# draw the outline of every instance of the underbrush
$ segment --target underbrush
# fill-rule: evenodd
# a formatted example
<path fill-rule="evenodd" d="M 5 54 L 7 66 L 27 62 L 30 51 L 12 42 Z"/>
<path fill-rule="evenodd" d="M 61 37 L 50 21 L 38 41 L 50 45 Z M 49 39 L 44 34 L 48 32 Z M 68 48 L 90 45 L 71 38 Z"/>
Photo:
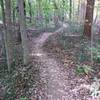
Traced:
<path fill-rule="evenodd" d="M 2 71 L 3 69 L 1 70 L 0 77 L 0 85 L 1 85 L 3 90 L 2 93 L 3 93 L 1 98 L 3 98 L 3 100 L 13 100 L 18 99 L 23 100 L 23 98 L 28 98 L 29 98 L 31 94 L 32 94 L 34 89 L 36 89 L 36 83 L 39 82 L 40 78 L 39 80 L 39 69 L 37 67 L 33 67 L 36 65 L 34 64 L 35 65 L 30 64 L 26 65 L 20 64 L 21 65 L 14 67 L 16 68 L 11 68 L 11 72 L 10 73 L 6 70 L 8 69 L 6 67 L 4 71 Z M 29 99 L 25 99 L 27 100 Z"/>
<path fill-rule="evenodd" d="M 25 98 L 28 98 L 29 98 L 31 94 L 32 94 L 34 89 L 36 89 L 36 83 L 38 83 L 40 79 L 39 78 L 39 69 L 35 63 L 35 62 L 30 63 L 26 65 L 23 65 L 23 63 L 21 55 L 20 54 L 20 58 L 19 55 L 17 55 L 16 51 L 17 53 L 16 49 L 14 55 L 17 58 L 14 61 L 10 70 L 10 72 L 8 72 L 8 68 L 7 66 L 6 59 L 3 59 L 2 63 L 1 61 L 0 64 L 0 99 L 3 100 L 14 100 L 16 99 L 21 100 L 25 100 Z M 5 58 L 6 58 L 4 54 L 3 56 Z M 29 99 L 26 99 L 27 100 Z"/>
<path fill-rule="evenodd" d="M 91 60 L 90 57 L 91 56 L 90 53 L 92 51 L 88 50 L 88 46 L 90 46 L 90 41 L 86 41 L 88 40 L 86 39 L 81 36 L 73 37 L 75 36 L 67 36 L 61 35 L 58 40 L 60 45 L 62 45 L 66 52 L 68 52 L 75 57 L 77 62 L 81 62 L 90 61 Z"/>
<path fill-rule="evenodd" d="M 99 42 L 100 44 L 100 39 L 98 38 L 99 36 L 94 34 L 93 40 L 92 43 L 93 43 L 91 48 L 91 41 L 86 38 L 87 37 L 80 36 L 78 37 L 68 36 L 64 34 L 63 34 L 59 36 L 58 39 L 58 44 L 62 45 L 65 51 L 66 52 L 70 54 L 75 57 L 75 60 L 77 65 L 75 65 L 76 67 L 76 72 L 75 70 L 76 74 L 81 75 L 88 75 L 92 77 L 88 80 L 92 81 L 90 87 L 89 86 L 90 95 L 98 100 L 100 99 L 100 76 L 99 78 L 100 74 L 100 46 Z M 95 80 L 92 79 L 96 78 L 95 79 Z M 94 62 L 91 62 L 92 61 Z"/>
<path fill-rule="evenodd" d="M 69 26 L 66 33 L 73 34 L 81 34 L 82 36 L 83 30 L 84 28 L 82 23 L 79 23 L 75 21 L 69 21 L 67 22 Z"/>

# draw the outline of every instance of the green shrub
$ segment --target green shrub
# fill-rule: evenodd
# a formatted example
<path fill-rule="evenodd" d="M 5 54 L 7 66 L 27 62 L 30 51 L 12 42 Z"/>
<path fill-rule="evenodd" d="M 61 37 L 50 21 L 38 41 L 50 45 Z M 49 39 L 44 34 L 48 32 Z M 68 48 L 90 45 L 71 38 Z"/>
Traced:
<path fill-rule="evenodd" d="M 93 47 L 91 48 L 90 46 L 89 50 L 91 50 L 93 54 L 93 58 L 94 62 L 99 63 L 100 63 L 100 46 L 98 45 L 97 47 Z"/>
<path fill-rule="evenodd" d="M 18 100 L 27 100 L 27 98 L 25 97 L 20 97 L 20 99 Z"/>
<path fill-rule="evenodd" d="M 77 65 L 76 72 L 76 73 L 80 75 L 87 74 L 88 74 L 94 71 L 91 66 L 87 65 L 83 64 L 85 65 L 79 66 L 81 65 Z"/>

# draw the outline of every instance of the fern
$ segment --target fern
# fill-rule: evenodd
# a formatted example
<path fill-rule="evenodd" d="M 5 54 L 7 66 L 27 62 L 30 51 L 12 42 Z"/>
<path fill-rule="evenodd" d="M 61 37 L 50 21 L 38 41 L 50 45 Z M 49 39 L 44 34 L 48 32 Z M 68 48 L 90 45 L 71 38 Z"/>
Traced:
<path fill-rule="evenodd" d="M 85 65 L 85 64 L 81 66 L 79 65 L 77 65 L 76 72 L 78 74 L 88 74 L 94 71 L 91 66 Z"/>

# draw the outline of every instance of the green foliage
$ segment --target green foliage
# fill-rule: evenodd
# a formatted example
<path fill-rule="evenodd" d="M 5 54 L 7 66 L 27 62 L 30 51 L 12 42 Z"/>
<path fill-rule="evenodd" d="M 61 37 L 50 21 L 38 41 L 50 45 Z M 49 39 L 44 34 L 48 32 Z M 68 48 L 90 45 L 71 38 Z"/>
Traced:
<path fill-rule="evenodd" d="M 3 86 L 5 91 L 3 92 L 5 92 L 3 98 L 3 100 L 15 100 L 16 96 L 16 92 L 14 87 L 16 78 L 18 74 L 18 72 L 15 68 L 16 65 L 14 63 L 13 66 L 11 68 L 11 72 L 9 73 L 7 69 L 7 65 L 5 60 L 4 63 L 0 64 L 0 82 Z M 19 67 L 18 65 L 17 68 Z M 20 64 L 20 66 L 21 66 L 21 65 Z"/>
<path fill-rule="evenodd" d="M 84 74 L 84 69 L 82 67 L 78 66 L 77 65 L 76 72 L 78 74 Z"/>
<path fill-rule="evenodd" d="M 76 72 L 76 73 L 80 75 L 81 73 L 81 75 L 86 74 L 88 74 L 94 71 L 91 66 L 85 65 L 79 66 L 81 65 L 77 65 Z"/>
<path fill-rule="evenodd" d="M 92 51 L 93 55 L 93 59 L 96 63 L 100 63 L 100 45 L 99 45 L 95 47 L 94 47 L 91 48 L 91 47 L 88 49 Z"/>
<path fill-rule="evenodd" d="M 27 100 L 27 98 L 25 97 L 20 97 L 20 99 L 18 100 Z"/>
<path fill-rule="evenodd" d="M 13 99 L 14 100 L 16 98 L 16 94 L 14 89 L 9 87 L 10 88 L 6 90 L 8 91 L 6 91 L 3 99 L 6 100 L 12 100 Z"/>
<path fill-rule="evenodd" d="M 92 60 L 89 58 L 91 57 L 90 52 L 92 51 L 88 50 L 88 46 L 90 45 L 89 41 L 87 40 L 83 37 L 82 36 L 80 43 L 80 52 L 78 56 L 78 58 L 80 62 L 88 61 Z"/>
<path fill-rule="evenodd" d="M 16 96 L 15 90 L 13 86 L 14 85 L 15 75 L 16 77 L 15 73 L 7 74 L 9 73 L 5 74 L 4 78 L 3 76 L 2 78 L 3 78 L 1 82 L 2 82 L 2 83 L 5 87 L 5 93 L 3 99 L 6 100 L 14 100 Z"/>
<path fill-rule="evenodd" d="M 79 56 L 79 60 L 80 62 L 87 61 L 90 59 L 90 56 L 83 53 L 82 52 Z"/>
<path fill-rule="evenodd" d="M 83 32 L 83 25 L 81 23 L 80 25 L 76 22 L 75 21 L 71 21 L 70 23 L 69 21 L 70 28 L 70 32 L 73 33 L 78 33 L 82 34 Z"/>
<path fill-rule="evenodd" d="M 100 63 L 100 55 L 97 55 L 93 57 L 93 59 L 96 63 Z"/>
<path fill-rule="evenodd" d="M 2 16 L 1 5 L 0 8 L 0 20 L 2 20 Z"/>

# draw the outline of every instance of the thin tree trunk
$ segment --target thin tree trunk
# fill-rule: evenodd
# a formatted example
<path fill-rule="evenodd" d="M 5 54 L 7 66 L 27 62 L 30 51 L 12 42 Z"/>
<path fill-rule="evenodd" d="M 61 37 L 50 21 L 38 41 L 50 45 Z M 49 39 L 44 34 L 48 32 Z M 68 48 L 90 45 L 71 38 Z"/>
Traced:
<path fill-rule="evenodd" d="M 93 19 L 93 15 L 94 7 L 95 0 L 87 0 L 86 14 L 85 18 L 84 31 L 84 35 L 85 35 L 90 38 L 91 38 L 91 32 L 93 31 L 91 31 Z"/>
<path fill-rule="evenodd" d="M 10 71 L 11 66 L 14 60 L 14 55 L 13 57 L 14 49 L 13 38 L 12 27 L 11 14 L 11 0 L 5 0 L 5 19 L 7 20 L 3 21 L 7 24 L 5 24 L 6 28 L 6 32 L 4 38 L 5 36 L 5 40 L 6 54 L 7 58 L 8 70 Z"/>
<path fill-rule="evenodd" d="M 55 1 L 53 1 L 54 5 L 54 21 L 55 27 L 59 27 L 59 20 L 58 11 L 58 7 Z"/>
<path fill-rule="evenodd" d="M 38 17 L 37 15 L 38 19 L 38 22 L 40 27 L 43 28 L 43 14 L 42 7 L 41 3 L 42 5 L 41 0 L 37 0 L 38 12 Z"/>
<path fill-rule="evenodd" d="M 4 1 L 2 0 L 0 1 L 1 5 L 2 13 L 3 18 L 2 16 L 3 20 L 3 24 L 6 24 L 5 23 L 5 12 L 4 8 L 5 10 L 4 5 Z M 5 26 L 6 25 L 4 25 L 4 26 Z"/>
<path fill-rule="evenodd" d="M 81 22 L 84 26 L 86 12 L 86 1 L 81 0 L 79 12 L 79 16 L 80 24 Z"/>
<path fill-rule="evenodd" d="M 4 53 L 5 51 L 4 52 L 5 48 L 5 41 L 6 43 L 5 39 L 6 40 L 4 36 L 6 36 L 3 34 L 5 34 L 4 30 L 6 30 L 5 17 L 4 2 L 3 0 L 0 1 L 2 11 L 2 15 L 3 25 L 2 38 L 2 48 Z"/>
<path fill-rule="evenodd" d="M 29 7 L 29 11 L 30 19 L 30 24 L 32 21 L 32 11 L 31 0 L 28 0 Z"/>
<path fill-rule="evenodd" d="M 80 14 L 79 15 L 80 11 L 80 2 L 82 1 L 78 0 L 78 12 L 77 19 L 80 24 L 79 16 Z"/>
<path fill-rule="evenodd" d="M 18 4 L 19 3 L 18 7 L 19 5 L 19 18 L 20 24 L 19 22 L 20 26 L 20 29 L 22 41 L 23 52 L 23 56 L 24 64 L 25 64 L 29 63 L 30 59 L 30 53 L 29 55 L 30 50 L 29 52 L 28 40 L 26 30 L 26 23 L 25 19 L 24 6 L 24 0 L 19 0 Z"/>
<path fill-rule="evenodd" d="M 69 17 L 71 21 L 72 15 L 72 0 L 70 0 L 70 8 Z"/>
<path fill-rule="evenodd" d="M 99 9 L 97 7 L 96 11 L 96 15 L 93 21 L 93 24 L 96 24 L 99 14 Z"/>
<path fill-rule="evenodd" d="M 62 0 L 62 4 L 63 6 L 60 13 L 60 18 L 64 23 L 65 17 L 65 8 L 64 10 L 65 4 L 65 0 Z M 62 13 L 61 14 L 61 12 L 62 12 Z"/>
<path fill-rule="evenodd" d="M 75 9 L 74 5 L 75 7 L 74 3 L 75 4 L 74 0 L 72 2 L 72 7 L 70 8 L 74 8 L 72 10 L 72 16 L 73 14 L 72 18 L 73 16 L 73 22 L 75 19 Z"/>
<path fill-rule="evenodd" d="M 26 10 L 25 7 L 26 9 L 26 5 L 25 1 L 27 0 L 23 0 L 23 5 L 25 18 L 26 20 Z"/>
<path fill-rule="evenodd" d="M 15 26 L 16 18 L 16 9 L 15 5 L 16 5 L 14 1 L 12 3 L 12 11 L 13 23 Z"/>

